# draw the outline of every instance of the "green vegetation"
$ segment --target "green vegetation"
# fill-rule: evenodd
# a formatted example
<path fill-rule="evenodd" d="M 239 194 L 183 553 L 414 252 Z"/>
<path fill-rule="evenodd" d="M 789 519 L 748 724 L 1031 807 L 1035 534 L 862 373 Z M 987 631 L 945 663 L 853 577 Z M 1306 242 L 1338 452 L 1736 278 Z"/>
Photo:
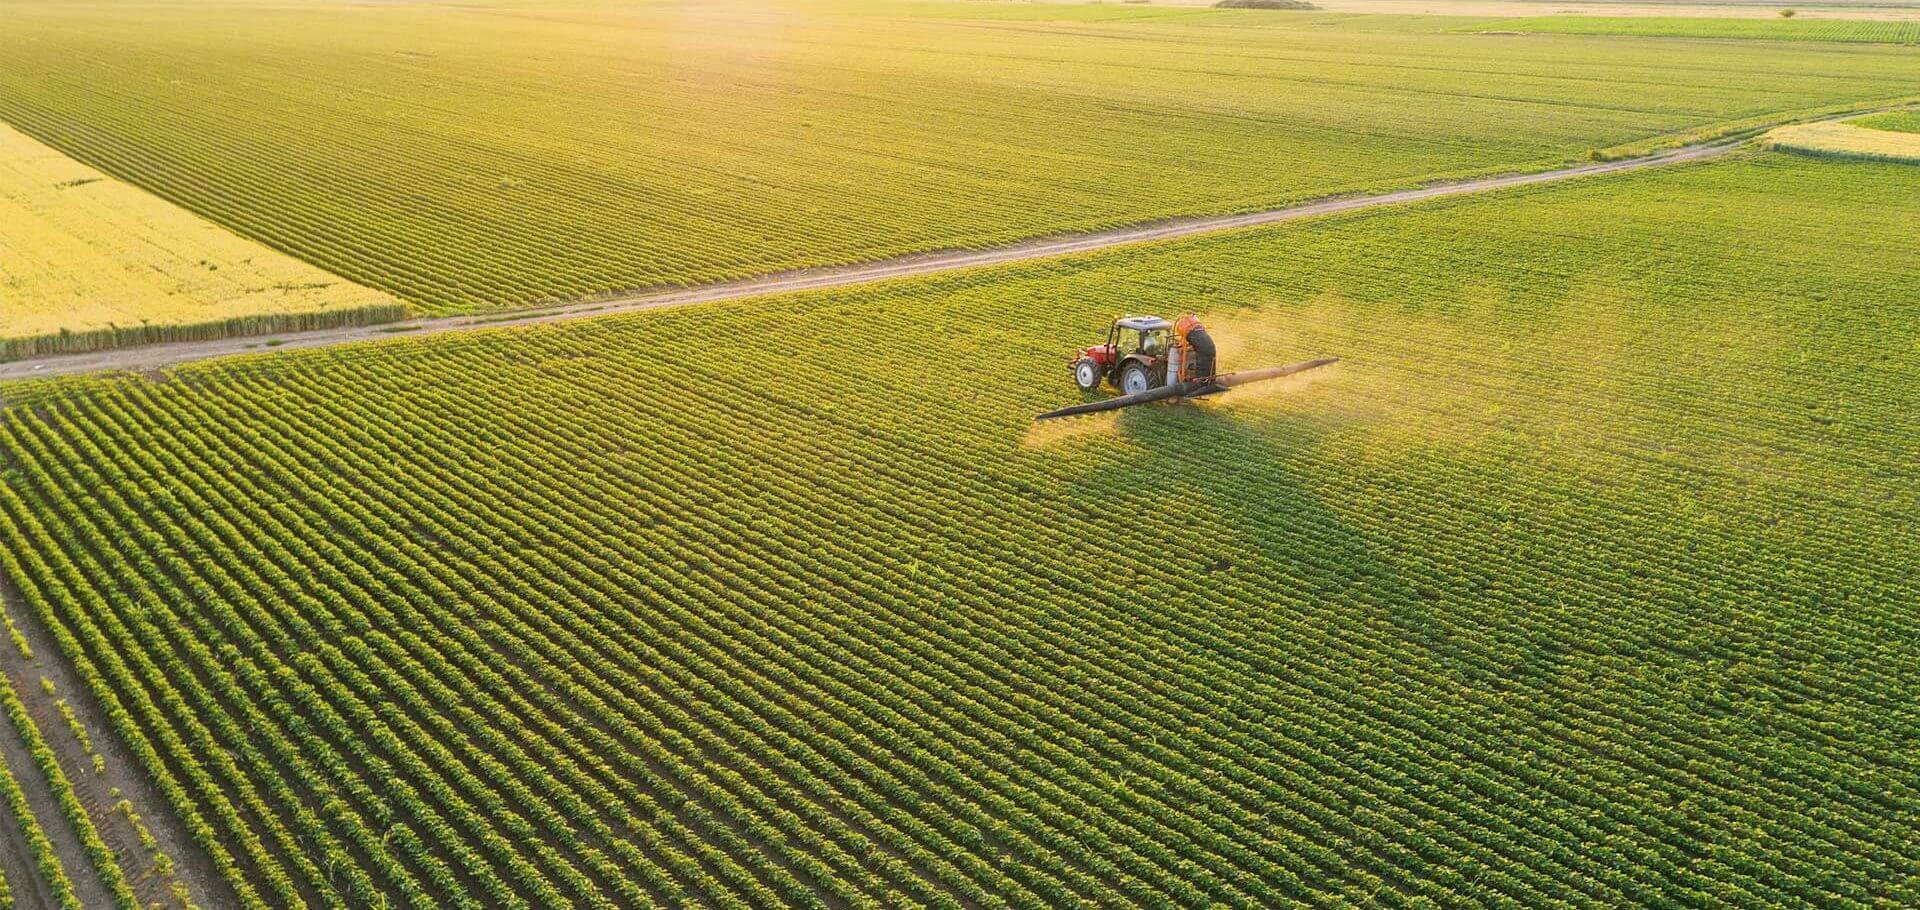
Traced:
<path fill-rule="evenodd" d="M 1757 154 L 1741 159 L 890 286 L 222 361 L 183 369 L 167 384 L 107 379 L 27 388 L 0 417 L 0 567 L 20 588 L 249 907 L 388 902 L 392 906 L 1197 906 L 1912 906 L 1920 902 L 1920 673 L 1916 673 L 1920 354 L 1920 169 Z M 1340 354 L 1342 365 L 1294 383 L 1027 436 L 1029 415 L 1072 398 L 1063 355 L 1117 312 L 1203 309 L 1231 368 Z"/>
<path fill-rule="evenodd" d="M 1854 125 L 1864 128 L 1895 132 L 1920 133 L 1920 112 L 1910 111 L 1901 111 L 1863 117 L 1848 121 Z"/>
<path fill-rule="evenodd" d="M 1778 41 L 1902 44 L 1920 44 L 1920 20 L 1812 19 L 1786 17 L 1775 19 L 1741 18 L 1693 18 L 1674 16 L 1644 16 L 1610 17 L 1555 15 L 1472 25 L 1462 29 L 1477 31 L 1492 29 L 1533 33 L 1703 39 L 1754 39 Z"/>
<path fill-rule="evenodd" d="M 7 813 L 17 825 L 33 856 L 38 876 L 46 886 L 49 894 L 61 910 L 84 910 L 84 905 L 74 893 L 73 884 L 33 812 L 25 794 L 10 768 L 0 762 L 0 801 L 4 801 Z M 0 878 L 0 906 L 13 907 L 12 883 Z"/>
<path fill-rule="evenodd" d="M 1013 239 L 1183 214 L 1261 208 L 1310 197 L 1565 162 L 1601 148 L 1738 121 L 1909 95 L 1920 80 L 1920 55 L 1846 46 L 1704 46 L 1677 57 L 1667 45 L 1445 33 L 1435 19 L 1119 5 L 761 0 L 746 2 L 404 4 L 199 2 L 14 2 L 0 18 L 0 119 L 78 159 L 264 243 L 435 312 L 489 308 Z"/>
<path fill-rule="evenodd" d="M 78 797 L 52 749 L 27 712 L 27 708 L 11 685 L 0 677 L 0 704 L 16 732 L 25 743 L 40 774 L 44 777 L 60 806 L 65 820 L 77 837 L 93 869 L 120 910 L 140 910 L 140 906 L 113 852 L 102 839 L 95 824 Z M 81 903 L 73 896 L 70 882 L 63 885 L 56 881 L 53 888 L 64 906 L 79 908 Z M 48 855 L 40 861 L 42 875 L 57 870 L 58 860 Z M 18 809 L 25 804 L 23 799 L 16 807 L 16 815 L 23 820 L 23 829 L 33 818 L 30 813 L 21 816 Z M 34 849 L 38 854 L 43 846 L 36 842 Z M 8 786 L 17 789 L 17 782 L 9 781 Z M 28 831 L 28 837 L 31 842 L 36 832 Z M 48 860 L 53 860 L 54 869 L 49 869 Z M 69 713 L 68 720 L 78 726 Z M 6 794 L 10 803 L 14 795 Z"/>
<path fill-rule="evenodd" d="M 107 846 L 58 763 L 57 758 L 9 681 L 0 675 L 0 706 L 58 801 L 66 821 L 78 837 L 93 868 L 121 910 L 138 910 L 139 906 L 111 849 Z M 81 910 L 84 906 L 51 841 L 35 815 L 20 782 L 4 761 L 0 761 L 0 797 L 34 859 L 37 874 L 49 897 L 64 910 Z M 91 745 L 85 742 L 86 732 L 62 700 L 61 713 L 90 753 Z M 0 876 L 0 907 L 15 907 L 12 885 Z M 4 607 L 0 608 L 10 630 L 14 622 Z M 40 683 L 51 695 L 52 683 L 43 676 Z"/>
<path fill-rule="evenodd" d="M 404 317 L 408 307 L 388 295 L 358 286 L 227 231 L 165 201 L 68 158 L 17 131 L 0 124 L 0 316 L 0 360 L 58 352 L 86 351 L 122 345 L 379 322 Z"/>
<path fill-rule="evenodd" d="M 1217 8 L 1238 9 L 1256 9 L 1306 11 L 1316 10 L 1320 8 L 1307 0 L 1220 0 L 1212 5 Z"/>

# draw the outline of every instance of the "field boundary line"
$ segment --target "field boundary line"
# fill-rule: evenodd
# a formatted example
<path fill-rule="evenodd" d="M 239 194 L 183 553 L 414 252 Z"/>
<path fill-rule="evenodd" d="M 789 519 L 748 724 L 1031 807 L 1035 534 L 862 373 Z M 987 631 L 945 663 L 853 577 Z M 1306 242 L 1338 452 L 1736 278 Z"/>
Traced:
<path fill-rule="evenodd" d="M 1369 195 L 1339 196 L 1247 213 L 1183 217 L 1106 230 L 1050 236 L 981 249 L 919 253 L 845 266 L 804 269 L 677 289 L 655 290 L 504 313 L 442 316 L 377 325 L 159 344 L 76 354 L 61 354 L 0 363 L 0 382 L 116 371 L 145 372 L 223 356 L 327 347 L 401 335 L 414 336 L 564 321 L 800 291 L 846 287 L 1066 256 L 1114 248 L 1285 223 L 1305 219 L 1698 161 L 1724 155 L 1746 144 L 1747 138 L 1721 138 L 1641 156 L 1538 171 L 1497 175 Z"/>

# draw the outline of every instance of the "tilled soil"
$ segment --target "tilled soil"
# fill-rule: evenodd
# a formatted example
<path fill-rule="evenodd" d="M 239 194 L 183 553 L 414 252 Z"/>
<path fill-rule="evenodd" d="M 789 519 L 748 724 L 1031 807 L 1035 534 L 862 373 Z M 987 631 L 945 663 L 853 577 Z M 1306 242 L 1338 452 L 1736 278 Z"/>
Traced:
<path fill-rule="evenodd" d="M 186 883 L 193 904 L 206 910 L 235 906 L 234 893 L 188 833 L 158 789 L 151 784 L 76 673 L 64 659 L 40 618 L 24 605 L 6 580 L 0 577 L 0 598 L 35 655 L 30 661 L 8 640 L 0 635 L 0 671 L 15 688 L 105 842 L 119 857 L 122 869 L 143 906 L 179 906 L 170 891 L 173 880 Z M 0 722 L 0 749 L 19 780 L 85 907 L 110 907 L 114 904 L 53 796 L 50 787 L 10 724 Z M 31 852 L 13 820 L 0 811 L 0 852 L 16 901 L 27 907 L 46 893 L 35 874 L 32 883 L 15 879 L 14 853 L 24 857 L 31 871 Z M 151 873 L 153 858 L 142 845 L 130 820 L 114 806 L 125 798 L 175 867 L 170 878 Z M 54 703 L 65 698 L 104 761 L 99 773 Z M 43 676 L 54 683 L 55 693 L 47 694 L 40 681 Z"/>

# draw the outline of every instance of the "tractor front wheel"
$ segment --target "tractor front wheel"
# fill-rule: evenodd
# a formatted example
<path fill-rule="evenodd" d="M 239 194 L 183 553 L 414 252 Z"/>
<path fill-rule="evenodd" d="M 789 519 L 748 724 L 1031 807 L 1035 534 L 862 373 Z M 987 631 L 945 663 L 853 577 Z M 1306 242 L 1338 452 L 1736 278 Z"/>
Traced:
<path fill-rule="evenodd" d="M 1123 395 L 1132 395 L 1147 391 L 1152 388 L 1152 378 L 1146 366 L 1136 361 L 1127 364 L 1123 369 L 1121 374 L 1120 389 Z"/>
<path fill-rule="evenodd" d="M 1102 371 L 1098 362 L 1090 358 L 1082 358 L 1074 365 L 1074 376 L 1077 386 L 1084 392 L 1098 391 L 1102 378 Z"/>

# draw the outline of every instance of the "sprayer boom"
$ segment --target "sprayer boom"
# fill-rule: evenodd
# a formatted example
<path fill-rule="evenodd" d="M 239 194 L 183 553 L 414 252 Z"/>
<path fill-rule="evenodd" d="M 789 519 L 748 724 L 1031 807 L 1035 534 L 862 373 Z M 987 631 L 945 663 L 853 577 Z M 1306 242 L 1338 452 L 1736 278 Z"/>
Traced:
<path fill-rule="evenodd" d="M 1041 421 L 1121 409 L 1151 402 L 1202 397 L 1221 393 L 1246 384 L 1289 376 L 1335 363 L 1340 358 L 1321 358 L 1288 365 L 1217 375 L 1209 378 L 1169 383 L 1131 394 L 1066 407 L 1038 415 L 1035 421 Z"/>

